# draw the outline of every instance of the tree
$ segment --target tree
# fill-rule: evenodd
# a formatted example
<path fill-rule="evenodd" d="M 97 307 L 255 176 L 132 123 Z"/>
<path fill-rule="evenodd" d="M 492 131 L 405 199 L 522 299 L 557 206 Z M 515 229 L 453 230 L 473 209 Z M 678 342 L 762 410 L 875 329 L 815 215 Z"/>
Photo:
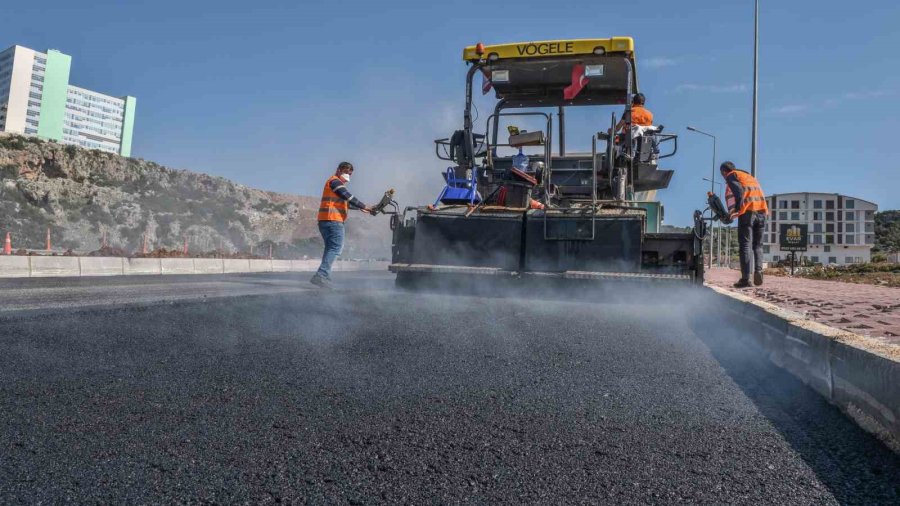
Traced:
<path fill-rule="evenodd" d="M 875 244 L 873 248 L 873 252 L 881 252 L 888 253 L 900 251 L 900 210 L 890 210 L 875 213 Z"/>

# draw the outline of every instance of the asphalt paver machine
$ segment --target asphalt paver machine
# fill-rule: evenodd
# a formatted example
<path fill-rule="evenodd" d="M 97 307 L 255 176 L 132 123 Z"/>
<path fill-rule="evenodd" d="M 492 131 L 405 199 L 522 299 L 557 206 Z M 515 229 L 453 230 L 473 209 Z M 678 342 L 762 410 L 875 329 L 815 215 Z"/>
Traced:
<path fill-rule="evenodd" d="M 397 274 L 397 284 L 408 287 L 424 281 L 455 280 L 496 276 L 521 280 L 554 279 L 599 281 L 628 280 L 703 283 L 702 233 L 664 233 L 660 230 L 663 208 L 655 198 L 656 191 L 668 187 L 674 171 L 661 169 L 659 163 L 677 152 L 677 136 L 664 133 L 664 127 L 631 125 L 631 100 L 638 91 L 634 43 L 630 37 L 468 46 L 462 53 L 467 66 L 463 128 L 434 143 L 437 157 L 450 163 L 443 175 L 445 186 L 433 205 L 407 208 L 394 220 L 393 257 L 389 269 Z M 575 107 L 612 108 L 612 112 L 580 140 L 591 152 L 567 152 L 566 110 Z M 496 103 L 479 133 L 473 119 L 473 92 L 476 76 L 481 76 L 481 92 L 495 91 Z M 526 120 L 541 127 L 527 131 L 509 123 Z M 624 127 L 618 129 L 617 111 L 624 120 Z"/>

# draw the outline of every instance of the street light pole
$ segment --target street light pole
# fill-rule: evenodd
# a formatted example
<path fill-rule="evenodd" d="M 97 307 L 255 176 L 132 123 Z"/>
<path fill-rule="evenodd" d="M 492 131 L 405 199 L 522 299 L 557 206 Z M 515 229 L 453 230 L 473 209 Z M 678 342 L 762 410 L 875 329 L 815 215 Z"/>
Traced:
<path fill-rule="evenodd" d="M 754 38 L 753 81 L 752 118 L 751 162 L 751 175 L 757 177 L 757 169 L 756 165 L 757 157 L 757 140 L 758 122 L 757 118 L 758 110 L 758 45 L 759 25 L 758 21 L 759 15 L 759 0 L 755 0 L 754 23 Z"/>
<path fill-rule="evenodd" d="M 712 138 L 713 142 L 712 161 L 712 166 L 711 177 L 709 180 L 711 184 L 711 189 L 710 191 L 714 193 L 715 189 L 716 157 L 716 144 L 717 140 L 715 135 L 703 131 L 687 125 L 687 130 Z M 708 265 L 711 269 L 712 265 L 712 239 L 710 242 L 710 256 Z"/>
<path fill-rule="evenodd" d="M 716 259 L 717 264 L 720 268 L 722 265 L 722 232 L 723 224 L 719 222 L 715 224 L 713 229 L 715 237 L 715 242 L 717 254 Z M 714 185 L 718 185 L 724 188 L 723 182 L 713 181 L 708 178 L 703 178 L 704 181 L 710 181 Z M 726 229 L 727 232 L 727 226 Z"/>

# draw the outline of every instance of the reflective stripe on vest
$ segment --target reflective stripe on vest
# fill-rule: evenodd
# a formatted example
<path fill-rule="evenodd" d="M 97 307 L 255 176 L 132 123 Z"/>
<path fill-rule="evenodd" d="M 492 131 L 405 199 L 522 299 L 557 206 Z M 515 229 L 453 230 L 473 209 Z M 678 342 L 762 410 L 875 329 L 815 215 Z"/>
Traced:
<path fill-rule="evenodd" d="M 737 214 L 742 215 L 747 212 L 763 212 L 768 214 L 768 206 L 763 192 L 758 180 L 748 173 L 740 170 L 735 170 L 724 175 L 727 178 L 734 175 L 743 189 L 742 207 Z"/>
<path fill-rule="evenodd" d="M 338 221 L 342 222 L 346 220 L 349 208 L 349 203 L 336 194 L 331 188 L 330 184 L 333 180 L 337 180 L 343 183 L 341 179 L 336 176 L 331 176 L 325 183 L 317 216 L 318 221 Z"/>

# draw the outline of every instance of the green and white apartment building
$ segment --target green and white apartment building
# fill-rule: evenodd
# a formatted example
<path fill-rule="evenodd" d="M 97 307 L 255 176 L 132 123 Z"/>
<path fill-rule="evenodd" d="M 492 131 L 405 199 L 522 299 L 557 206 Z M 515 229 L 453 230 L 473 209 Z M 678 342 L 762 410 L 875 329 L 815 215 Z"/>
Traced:
<path fill-rule="evenodd" d="M 53 141 L 130 156 L 135 113 L 136 99 L 130 96 L 115 97 L 75 86 L 69 83 L 71 57 L 53 49 L 43 52 L 15 45 L 0 53 L 0 131 L 36 136 Z"/>

